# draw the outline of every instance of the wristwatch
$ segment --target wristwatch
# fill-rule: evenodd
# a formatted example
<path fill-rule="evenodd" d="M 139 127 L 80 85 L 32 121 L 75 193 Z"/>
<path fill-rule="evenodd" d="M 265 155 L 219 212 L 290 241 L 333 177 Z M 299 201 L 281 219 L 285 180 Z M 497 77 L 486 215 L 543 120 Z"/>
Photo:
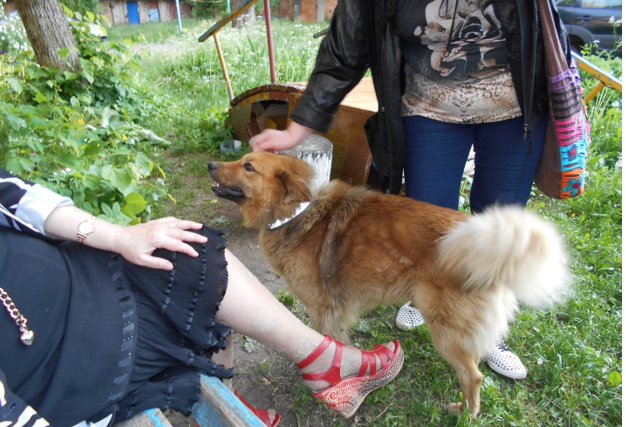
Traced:
<path fill-rule="evenodd" d="M 95 217 L 91 217 L 86 219 L 78 225 L 77 239 L 79 243 L 83 243 L 84 239 L 90 234 L 94 232 L 94 227 Z"/>

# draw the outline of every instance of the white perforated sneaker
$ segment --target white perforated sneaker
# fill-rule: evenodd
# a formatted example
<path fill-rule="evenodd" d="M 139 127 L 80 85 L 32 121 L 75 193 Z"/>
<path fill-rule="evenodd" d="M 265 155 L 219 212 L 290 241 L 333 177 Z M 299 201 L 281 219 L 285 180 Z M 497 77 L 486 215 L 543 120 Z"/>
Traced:
<path fill-rule="evenodd" d="M 413 307 L 410 302 L 409 302 L 401 307 L 396 318 L 396 324 L 398 328 L 407 331 L 409 331 L 416 328 L 424 323 L 424 319 L 420 312 L 417 308 Z"/>
<path fill-rule="evenodd" d="M 517 355 L 516 355 L 507 348 L 503 341 L 501 341 L 494 351 L 487 356 L 485 360 L 490 368 L 497 373 L 506 377 L 518 380 L 526 378 L 527 374 L 527 370 Z"/>

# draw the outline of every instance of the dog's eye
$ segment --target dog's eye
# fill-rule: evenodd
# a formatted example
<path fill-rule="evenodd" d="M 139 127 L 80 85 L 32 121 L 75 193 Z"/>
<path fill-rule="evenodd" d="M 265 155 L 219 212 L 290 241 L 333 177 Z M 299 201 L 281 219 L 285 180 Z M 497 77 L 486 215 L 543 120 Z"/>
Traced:
<path fill-rule="evenodd" d="M 249 163 L 247 162 L 243 164 L 243 166 L 245 170 L 251 172 L 255 172 L 255 170 L 253 166 Z"/>

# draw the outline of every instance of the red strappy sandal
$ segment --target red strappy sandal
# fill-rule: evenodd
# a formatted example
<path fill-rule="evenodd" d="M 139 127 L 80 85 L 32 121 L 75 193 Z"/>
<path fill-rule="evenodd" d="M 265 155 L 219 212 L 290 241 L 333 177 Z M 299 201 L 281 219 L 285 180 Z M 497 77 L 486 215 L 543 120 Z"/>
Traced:
<path fill-rule="evenodd" d="M 235 390 L 234 393 L 241 401 L 244 405 L 250 409 L 261 421 L 269 427 L 275 427 L 278 425 L 281 418 L 281 415 L 276 411 L 274 420 L 273 424 L 270 419 L 269 413 L 267 409 L 261 409 L 253 407 Z"/>
<path fill-rule="evenodd" d="M 398 341 L 392 341 L 395 345 L 395 352 L 379 344 L 369 351 L 362 351 L 362 362 L 360 370 L 357 376 L 341 379 L 340 369 L 344 343 L 334 340 L 328 334 L 325 340 L 306 358 L 301 362 L 297 364 L 298 368 L 302 369 L 308 366 L 322 354 L 333 340 L 336 344 L 336 350 L 332 366 L 327 372 L 314 374 L 303 374 L 303 380 L 308 381 L 315 381 L 322 380 L 330 383 L 328 389 L 312 394 L 333 410 L 346 418 L 353 416 L 367 395 L 373 391 L 385 385 L 394 379 L 401 370 L 404 360 L 404 353 Z M 379 372 L 376 372 L 376 355 L 381 360 L 382 368 Z M 366 375 L 369 367 L 370 374 Z"/>

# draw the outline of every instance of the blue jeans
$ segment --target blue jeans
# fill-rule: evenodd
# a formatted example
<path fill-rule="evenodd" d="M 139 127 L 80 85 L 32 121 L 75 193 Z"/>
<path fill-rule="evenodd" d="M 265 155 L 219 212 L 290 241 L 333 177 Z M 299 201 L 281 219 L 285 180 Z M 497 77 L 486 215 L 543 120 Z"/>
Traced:
<path fill-rule="evenodd" d="M 494 204 L 518 204 L 525 206 L 529 196 L 535 173 L 542 155 L 548 119 L 547 115 L 533 132 L 532 149 L 530 149 L 530 138 L 523 140 L 523 117 L 498 122 L 481 124 L 456 124 L 446 123 L 419 116 L 403 117 L 403 125 L 406 139 L 404 172 L 405 176 L 405 194 L 414 199 L 457 210 L 459 206 L 459 193 L 463 173 L 472 145 L 475 151 L 475 172 L 470 195 L 470 207 L 473 212 L 479 212 Z"/>

